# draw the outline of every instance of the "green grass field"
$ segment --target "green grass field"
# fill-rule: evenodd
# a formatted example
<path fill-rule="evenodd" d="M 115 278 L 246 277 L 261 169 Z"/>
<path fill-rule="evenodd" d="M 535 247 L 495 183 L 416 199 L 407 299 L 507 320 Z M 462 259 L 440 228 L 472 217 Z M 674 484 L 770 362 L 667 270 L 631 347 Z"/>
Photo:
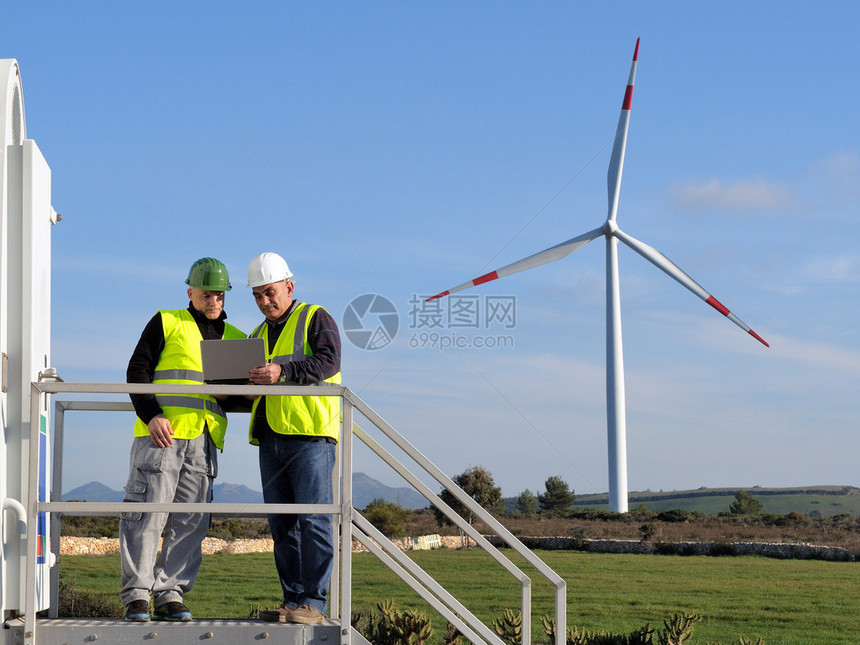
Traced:
<path fill-rule="evenodd" d="M 664 618 L 679 611 L 696 611 L 705 617 L 697 626 L 691 645 L 719 642 L 727 645 L 736 643 L 739 634 L 754 640 L 761 637 L 767 645 L 856 645 L 860 639 L 860 564 L 771 559 L 756 557 L 722 558 L 599 554 L 554 551 L 537 553 L 568 582 L 568 625 L 627 633 L 648 622 L 659 629 Z M 185 598 L 196 617 L 247 618 L 252 605 L 275 606 L 280 596 L 271 554 L 206 555 L 195 589 Z M 410 556 L 488 624 L 506 608 L 519 608 L 519 589 L 513 578 L 481 551 L 412 552 Z M 370 554 L 354 554 L 353 610 L 369 607 L 384 599 L 393 598 L 399 608 L 414 607 L 435 615 L 423 601 Z M 114 595 L 119 588 L 119 556 L 62 556 L 61 573 L 64 580 L 71 580 L 77 589 Z M 534 643 L 547 642 L 540 626 L 540 616 L 551 612 L 553 590 L 538 575 L 533 575 Z M 434 642 L 440 642 L 446 624 L 436 615 Z"/>

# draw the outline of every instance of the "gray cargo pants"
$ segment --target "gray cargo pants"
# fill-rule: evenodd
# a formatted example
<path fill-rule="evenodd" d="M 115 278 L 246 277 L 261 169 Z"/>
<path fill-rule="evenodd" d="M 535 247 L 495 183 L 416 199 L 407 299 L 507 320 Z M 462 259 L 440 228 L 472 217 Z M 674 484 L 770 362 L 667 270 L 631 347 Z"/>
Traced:
<path fill-rule="evenodd" d="M 128 512 L 122 514 L 120 522 L 121 570 L 121 601 L 125 605 L 135 600 L 148 600 L 151 591 L 155 608 L 172 601 L 182 602 L 184 594 L 192 588 L 202 560 L 201 544 L 210 524 L 210 515 L 206 513 L 140 513 Z M 217 451 L 208 432 L 204 431 L 199 437 L 189 440 L 174 439 L 172 447 L 160 448 L 153 444 L 149 436 L 135 437 L 131 450 L 129 479 L 125 487 L 125 502 L 172 502 L 207 503 L 212 501 L 214 479 L 217 474 Z M 163 541 L 161 552 L 157 557 L 162 531 Z"/>

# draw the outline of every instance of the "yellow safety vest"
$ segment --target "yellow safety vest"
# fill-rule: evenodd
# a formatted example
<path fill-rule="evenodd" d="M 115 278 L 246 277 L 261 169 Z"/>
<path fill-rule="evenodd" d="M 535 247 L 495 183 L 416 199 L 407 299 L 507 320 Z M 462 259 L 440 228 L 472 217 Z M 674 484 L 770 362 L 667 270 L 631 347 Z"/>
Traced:
<path fill-rule="evenodd" d="M 196 321 L 188 310 L 162 311 L 161 315 L 165 344 L 155 369 L 153 383 L 166 384 L 204 384 L 200 343 L 203 339 Z M 207 426 L 215 445 L 222 450 L 226 431 L 227 421 L 224 411 L 215 398 L 209 395 L 181 394 L 157 394 L 156 398 L 166 418 L 170 421 L 175 438 L 187 440 L 197 438 Z M 247 337 L 242 331 L 225 322 L 223 339 L 237 339 Z M 134 429 L 134 436 L 149 436 L 148 426 L 138 417 Z"/>
<path fill-rule="evenodd" d="M 267 421 L 274 432 L 281 434 L 325 437 L 339 440 L 341 416 L 341 397 L 331 396 L 265 396 L 265 409 Z M 251 338 L 260 337 L 265 341 L 267 361 L 282 364 L 300 360 L 313 354 L 307 340 L 307 332 L 313 315 L 321 306 L 298 303 L 286 322 L 273 348 L 269 347 L 266 321 L 251 333 Z M 248 440 L 254 445 L 260 444 L 253 434 L 255 415 L 260 399 L 253 402 Z M 323 382 L 341 384 L 341 373 L 339 372 Z"/>

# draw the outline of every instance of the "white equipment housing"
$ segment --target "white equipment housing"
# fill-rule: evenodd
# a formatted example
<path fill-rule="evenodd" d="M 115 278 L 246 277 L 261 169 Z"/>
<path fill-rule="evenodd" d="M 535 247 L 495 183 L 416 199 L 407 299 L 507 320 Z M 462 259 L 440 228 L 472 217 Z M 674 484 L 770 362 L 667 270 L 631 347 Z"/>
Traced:
<path fill-rule="evenodd" d="M 51 205 L 51 171 L 35 142 L 27 138 L 20 73 L 17 60 L 0 58 L 0 135 L 3 139 L 0 154 L 0 351 L 2 355 L 2 386 L 0 390 L 0 424 L 3 430 L 0 445 L 0 501 L 0 606 L 4 619 L 23 613 L 25 605 L 24 588 L 27 530 L 35 530 L 38 536 L 36 584 L 36 604 L 39 609 L 47 608 L 49 601 L 49 571 L 56 558 L 49 550 L 49 529 L 47 515 L 40 512 L 36 528 L 27 526 L 26 494 L 29 479 L 30 383 L 55 376 L 55 371 L 50 366 L 51 228 L 58 218 Z M 50 488 L 50 435 L 48 410 L 46 406 L 40 412 L 39 501 L 47 501 Z"/>

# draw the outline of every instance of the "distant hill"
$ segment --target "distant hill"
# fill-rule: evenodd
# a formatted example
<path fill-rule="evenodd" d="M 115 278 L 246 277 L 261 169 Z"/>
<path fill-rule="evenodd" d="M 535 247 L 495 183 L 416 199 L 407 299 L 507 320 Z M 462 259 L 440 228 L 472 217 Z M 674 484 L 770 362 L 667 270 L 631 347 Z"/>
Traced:
<path fill-rule="evenodd" d="M 363 509 L 374 499 L 381 498 L 389 502 L 398 504 L 404 508 L 410 509 L 427 508 L 431 503 L 411 487 L 389 487 L 371 478 L 363 473 L 353 473 L 353 504 L 355 508 Z"/>
<path fill-rule="evenodd" d="M 364 509 L 373 499 L 381 498 L 389 502 L 396 503 L 407 509 L 425 508 L 430 504 L 425 498 L 410 487 L 389 487 L 363 473 L 353 473 L 353 499 L 355 508 Z M 118 502 L 123 500 L 125 493 L 121 490 L 113 490 L 100 482 L 94 481 L 66 492 L 63 496 L 63 501 Z M 221 503 L 262 503 L 262 493 L 243 485 L 226 483 L 219 483 L 214 486 L 214 501 Z"/>
<path fill-rule="evenodd" d="M 261 492 L 240 484 L 221 483 L 214 486 L 214 501 L 220 503 L 262 503 L 263 501 Z"/>
<path fill-rule="evenodd" d="M 814 486 L 787 488 L 767 488 L 755 486 L 746 488 L 711 488 L 703 487 L 694 490 L 672 491 L 640 491 L 630 492 L 628 498 L 631 511 L 643 504 L 650 510 L 658 512 L 677 509 L 712 514 L 727 512 L 738 491 L 745 490 L 757 498 L 763 505 L 762 512 L 782 515 L 794 512 L 806 515 L 830 516 L 844 514 L 860 517 L 860 488 L 849 486 Z M 574 504 L 575 508 L 594 508 L 604 510 L 608 509 L 608 493 L 589 495 L 577 495 Z"/>
<path fill-rule="evenodd" d="M 111 502 L 119 502 L 123 501 L 124 493 L 122 490 L 114 490 L 97 481 L 93 481 L 69 491 L 63 495 L 63 501 Z"/>

